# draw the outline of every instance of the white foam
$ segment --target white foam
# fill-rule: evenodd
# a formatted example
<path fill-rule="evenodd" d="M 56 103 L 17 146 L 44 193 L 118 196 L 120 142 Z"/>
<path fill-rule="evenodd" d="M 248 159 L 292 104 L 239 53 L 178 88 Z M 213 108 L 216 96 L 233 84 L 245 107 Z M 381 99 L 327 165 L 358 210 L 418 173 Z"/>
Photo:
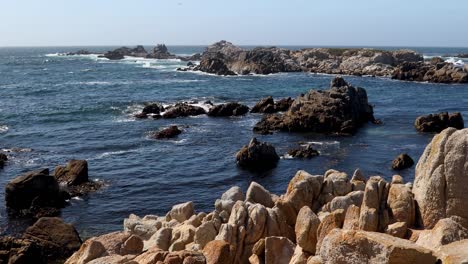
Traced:
<path fill-rule="evenodd" d="M 4 133 L 8 131 L 9 129 L 9 127 L 5 125 L 1 125 L 0 128 L 0 133 Z"/>
<path fill-rule="evenodd" d="M 465 64 L 465 62 L 464 61 L 459 59 L 455 57 L 451 57 L 445 60 L 445 62 L 453 64 L 454 67 L 459 68 L 463 68 Z"/>
<path fill-rule="evenodd" d="M 8 149 L 0 149 L 4 152 L 10 153 L 13 152 L 32 152 L 32 149 L 30 148 L 12 148 Z"/>
<path fill-rule="evenodd" d="M 128 153 L 135 152 L 135 150 L 120 150 L 122 151 L 117 151 L 105 152 L 100 154 L 95 157 L 95 159 L 100 159 L 105 158 L 111 156 L 124 154 Z"/>

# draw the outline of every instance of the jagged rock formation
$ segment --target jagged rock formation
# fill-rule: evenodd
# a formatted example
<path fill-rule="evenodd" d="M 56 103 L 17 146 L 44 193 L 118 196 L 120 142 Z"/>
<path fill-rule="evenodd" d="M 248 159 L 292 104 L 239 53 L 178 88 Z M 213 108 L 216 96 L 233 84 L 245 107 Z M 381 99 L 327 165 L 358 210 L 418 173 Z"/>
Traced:
<path fill-rule="evenodd" d="M 288 111 L 281 115 L 269 115 L 263 118 L 254 128 L 254 132 L 267 133 L 277 130 L 283 131 L 328 133 L 351 134 L 355 133 L 358 127 L 370 121 L 375 121 L 373 114 L 373 108 L 368 102 L 366 91 L 362 88 L 356 88 L 347 83 L 342 77 L 337 77 L 332 81 L 330 90 L 310 90 L 307 94 L 297 97 L 292 104 Z"/>

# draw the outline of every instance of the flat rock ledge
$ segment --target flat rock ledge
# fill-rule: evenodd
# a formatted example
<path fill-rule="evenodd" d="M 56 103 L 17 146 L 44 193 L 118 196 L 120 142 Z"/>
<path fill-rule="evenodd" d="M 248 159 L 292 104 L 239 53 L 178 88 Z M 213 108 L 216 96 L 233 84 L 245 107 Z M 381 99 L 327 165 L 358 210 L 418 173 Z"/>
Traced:
<path fill-rule="evenodd" d="M 356 170 L 351 177 L 345 172 L 329 170 L 319 175 L 312 175 L 304 171 L 298 171 L 290 181 L 284 193 L 280 195 L 273 194 L 254 181 L 245 192 L 239 187 L 231 187 L 215 201 L 213 212 L 197 212 L 193 202 L 177 204 L 163 216 L 149 215 L 142 217 L 131 214 L 124 222 L 123 230 L 89 239 L 67 260 L 66 264 L 81 263 L 266 263 L 462 263 L 468 259 L 468 203 L 468 192 L 463 191 L 468 179 L 468 129 L 460 130 L 450 128 L 437 135 L 427 147 L 416 167 L 415 184 L 405 183 L 401 176 L 395 175 L 390 182 L 379 176 L 365 177 L 360 170 Z M 437 186 L 449 186 L 442 191 Z M 435 169 L 445 166 L 445 170 Z"/>

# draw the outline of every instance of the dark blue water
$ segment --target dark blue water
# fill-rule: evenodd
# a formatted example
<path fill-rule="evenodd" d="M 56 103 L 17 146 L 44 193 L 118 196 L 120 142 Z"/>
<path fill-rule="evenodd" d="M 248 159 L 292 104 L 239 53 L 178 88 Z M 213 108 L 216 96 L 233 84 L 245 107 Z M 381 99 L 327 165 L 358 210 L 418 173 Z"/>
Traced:
<path fill-rule="evenodd" d="M 11 152 L 8 164 L 0 173 L 0 196 L 4 197 L 4 187 L 7 182 L 23 172 L 44 167 L 52 168 L 71 159 L 88 159 L 91 178 L 106 181 L 107 187 L 80 200 L 72 200 L 71 205 L 62 210 L 62 217 L 76 225 L 83 237 L 121 229 L 123 219 L 130 214 L 164 214 L 174 204 L 193 199 L 197 210 L 211 211 L 215 199 L 231 186 L 238 185 L 245 189 L 253 179 L 277 194 L 283 193 L 289 180 L 299 168 L 314 174 L 322 174 L 330 167 L 350 173 L 360 167 L 366 175 L 381 175 L 389 180 L 394 173 L 391 169 L 391 161 L 398 154 L 407 151 L 416 161 L 433 135 L 417 133 L 412 124 L 418 115 L 442 111 L 460 111 L 468 120 L 468 85 L 450 85 L 403 82 L 380 78 L 345 77 L 349 82 L 366 89 L 371 103 L 375 106 L 375 116 L 385 123 L 379 126 L 368 124 L 352 137 L 344 137 L 281 133 L 265 136 L 256 136 L 275 145 L 279 153 L 283 154 L 301 142 L 314 142 L 322 156 L 309 160 L 282 159 L 275 170 L 263 177 L 238 169 L 235 163 L 235 153 L 254 136 L 251 128 L 262 116 L 253 114 L 237 118 L 210 118 L 205 116 L 172 120 L 133 120 L 132 115 L 140 110 L 144 102 L 153 101 L 171 103 L 181 100 L 210 100 L 216 103 L 236 101 L 252 106 L 258 99 L 270 95 L 276 98 L 293 97 L 310 89 L 326 89 L 334 76 L 300 73 L 263 76 L 222 77 L 175 71 L 183 62 L 132 59 L 116 62 L 98 60 L 95 56 L 65 57 L 46 55 L 61 52 L 74 51 L 80 48 L 0 48 L 0 149 L 31 148 L 31 152 Z M 147 133 L 171 125 L 188 126 L 176 140 L 156 141 L 148 138 Z M 2 201 L 0 208 L 0 232 L 12 232 L 24 223 L 20 220 L 8 218 Z M 468 53 L 468 49 L 431 49 L 418 49 L 430 55 Z M 172 53 L 187 54 L 202 51 L 204 47 L 169 47 Z M 414 169 L 400 172 L 407 182 L 413 179 Z M 90 50 L 103 51 L 111 47 L 95 47 Z"/>

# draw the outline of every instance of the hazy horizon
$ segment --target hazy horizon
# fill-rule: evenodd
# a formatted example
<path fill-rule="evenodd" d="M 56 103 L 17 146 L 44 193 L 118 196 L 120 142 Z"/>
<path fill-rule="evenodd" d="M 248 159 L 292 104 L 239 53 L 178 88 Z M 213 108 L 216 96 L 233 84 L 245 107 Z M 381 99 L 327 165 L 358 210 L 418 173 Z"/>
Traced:
<path fill-rule="evenodd" d="M 395 0 L 390 3 L 372 0 L 347 1 L 343 0 L 316 1 L 296 0 L 288 1 L 270 0 L 223 2 L 212 0 L 199 0 L 157 1 L 143 0 L 131 2 L 120 0 L 71 0 L 67 1 L 55 0 L 36 1 L 30 0 L 19 0 L 15 1 L 3 1 L 0 19 L 0 47 L 10 47 L 127 46 L 142 45 L 151 46 L 161 42 L 169 46 L 206 46 L 223 39 L 242 46 L 271 46 L 372 47 L 450 47 L 459 48 L 468 47 L 468 32 L 465 13 L 468 8 L 468 1 L 458 0 L 450 0 L 442 2 L 418 0 L 411 1 Z"/>

